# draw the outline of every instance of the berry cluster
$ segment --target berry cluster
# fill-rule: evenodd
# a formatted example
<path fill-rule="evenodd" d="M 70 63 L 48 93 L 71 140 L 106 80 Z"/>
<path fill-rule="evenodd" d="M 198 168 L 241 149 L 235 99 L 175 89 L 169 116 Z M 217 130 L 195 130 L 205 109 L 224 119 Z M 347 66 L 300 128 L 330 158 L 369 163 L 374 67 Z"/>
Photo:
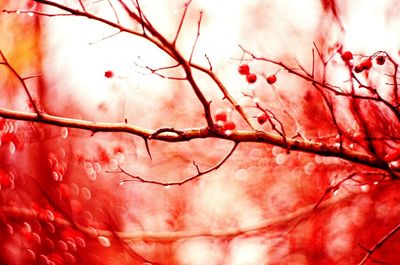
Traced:
<path fill-rule="evenodd" d="M 367 71 L 368 70 L 372 67 L 372 63 L 370 58 L 365 58 L 367 59 L 363 59 L 359 64 L 354 67 L 354 71 L 357 73 L 359 73 L 365 70 Z"/>
<path fill-rule="evenodd" d="M 239 74 L 247 76 L 246 77 L 246 79 L 249 84 L 252 84 L 256 82 L 257 80 L 257 75 L 251 72 L 250 73 L 250 68 L 248 64 L 241 64 L 238 69 Z M 273 84 L 277 81 L 276 74 L 271 73 L 267 75 L 266 79 L 268 83 L 268 84 L 272 85 Z"/>
<path fill-rule="evenodd" d="M 222 109 L 217 109 L 214 116 L 216 121 L 218 125 L 220 125 L 223 131 L 231 131 L 235 129 L 236 127 L 235 123 L 229 119 L 228 118 L 228 114 L 226 110 Z"/>
<path fill-rule="evenodd" d="M 361 73 L 361 72 L 370 70 L 372 67 L 372 61 L 373 55 L 372 57 L 368 57 L 363 59 L 356 65 L 355 64 L 354 71 L 356 73 Z M 341 55 L 342 60 L 347 64 L 350 64 L 350 61 L 353 60 L 353 56 L 352 52 L 348 51 L 344 51 Z M 375 58 L 377 66 L 378 65 L 382 65 L 385 63 L 386 59 L 384 55 L 379 55 Z"/>
<path fill-rule="evenodd" d="M 248 64 L 241 64 L 238 69 L 239 74 L 247 76 L 246 77 L 246 79 L 249 84 L 252 84 L 256 82 L 257 80 L 257 75 L 251 72 L 250 73 L 250 68 Z"/>

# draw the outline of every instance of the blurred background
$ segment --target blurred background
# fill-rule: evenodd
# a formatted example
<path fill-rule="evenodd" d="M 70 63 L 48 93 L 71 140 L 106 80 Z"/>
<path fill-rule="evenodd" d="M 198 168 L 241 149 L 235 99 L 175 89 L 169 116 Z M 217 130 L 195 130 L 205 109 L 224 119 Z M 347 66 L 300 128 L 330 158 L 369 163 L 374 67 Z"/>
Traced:
<path fill-rule="evenodd" d="M 191 265 L 214 264 L 244 265 L 265 264 L 358 264 L 368 249 L 396 225 L 400 214 L 396 182 L 377 184 L 381 176 L 369 177 L 368 182 L 346 182 L 335 192 L 323 197 L 330 186 L 356 171 L 376 174 L 374 170 L 337 159 L 298 152 L 287 153 L 284 149 L 263 144 L 242 143 L 220 169 L 180 186 L 162 186 L 134 181 L 120 182 L 131 177 L 117 172 L 119 166 L 133 175 L 159 182 L 181 181 L 196 173 L 195 161 L 201 171 L 211 167 L 227 155 L 233 143 L 215 139 L 203 139 L 180 143 L 149 142 L 152 160 L 148 155 L 143 139 L 123 133 L 95 133 L 74 129 L 0 119 L 0 174 L 0 227 L 1 231 L 0 264 L 180 264 Z M 203 11 L 200 33 L 192 61 L 207 68 L 211 64 L 214 72 L 251 117 L 258 115 L 254 103 L 242 94 L 252 92 L 262 105 L 272 111 L 284 125 L 287 135 L 292 136 L 299 132 L 309 139 L 335 141 L 336 131 L 329 114 L 313 86 L 284 71 L 279 72 L 277 84 L 270 86 L 260 77 L 280 69 L 275 65 L 255 61 L 244 55 L 239 45 L 259 56 L 310 69 L 316 60 L 315 46 L 324 54 L 331 54 L 340 46 L 357 54 L 370 55 L 377 51 L 386 51 L 398 61 L 400 18 L 396 12 L 399 1 L 341 1 L 329 0 L 285 1 L 192 0 L 177 42 L 178 49 L 189 59 L 196 37 L 200 11 Z M 0 14 L 0 48 L 11 65 L 24 80 L 38 107 L 48 114 L 100 122 L 123 122 L 151 129 L 170 126 L 179 129 L 205 126 L 202 108 L 188 82 L 159 77 L 148 70 L 174 65 L 173 61 L 155 46 L 147 41 L 83 17 L 67 16 L 39 16 L 37 12 L 58 14 L 64 12 L 30 1 L 1 0 L 0 9 L 14 12 Z M 141 3 L 142 11 L 157 30 L 171 41 L 175 36 L 186 2 L 178 0 L 152 0 Z M 18 77 L 3 64 L 0 69 L 0 107 L 23 111 L 32 111 L 31 105 Z M 208 232 L 241 230 L 284 216 L 328 198 L 351 194 L 351 199 L 341 201 L 298 222 L 293 219 L 245 234 L 209 236 Z M 205 74 L 194 71 L 195 78 L 214 111 L 219 108 L 226 109 L 239 130 L 249 128 Z M 139 31 L 142 25 L 133 23 L 118 6 L 118 1 L 81 0 L 89 12 Z M 396 264 L 396 249 L 400 248 L 398 237 L 394 236 L 374 254 L 374 259 Z M 326 80 L 343 85 L 346 81 L 339 55 L 335 55 Z M 243 59 L 259 77 L 259 81 L 251 85 L 236 72 Z M 81 9 L 79 1 L 56 1 L 75 9 Z M 178 231 L 191 234 L 205 231 L 203 236 L 180 238 Z M 166 71 L 167 75 L 182 77 L 184 73 L 179 68 Z M 350 110 L 337 108 L 337 114 L 345 120 Z M 322 64 L 316 64 L 316 77 L 323 76 Z M 151 238 L 153 232 L 157 235 L 174 235 L 169 239 Z M 98 234 L 98 230 L 112 231 L 109 235 Z M 267 124 L 257 128 L 270 130 Z"/>

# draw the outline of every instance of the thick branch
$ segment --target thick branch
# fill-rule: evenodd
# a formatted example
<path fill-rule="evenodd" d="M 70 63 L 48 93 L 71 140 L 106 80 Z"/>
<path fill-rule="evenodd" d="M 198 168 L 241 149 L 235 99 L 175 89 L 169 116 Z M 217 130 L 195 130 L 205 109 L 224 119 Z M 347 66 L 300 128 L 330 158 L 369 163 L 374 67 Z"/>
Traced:
<path fill-rule="evenodd" d="M 124 123 L 113 123 L 95 122 L 84 120 L 61 117 L 42 113 L 40 116 L 34 113 L 16 111 L 0 108 L 0 117 L 16 120 L 20 120 L 46 124 L 70 128 L 74 128 L 91 131 L 94 133 L 99 132 L 120 132 L 135 135 L 143 138 L 168 142 L 179 142 L 188 141 L 193 139 L 212 138 L 218 138 L 233 141 L 238 143 L 243 142 L 255 142 L 264 143 L 289 149 L 295 151 L 300 151 L 325 156 L 335 157 L 380 169 L 388 170 L 389 168 L 387 164 L 373 156 L 354 151 L 349 149 L 323 143 L 305 140 L 293 139 L 284 139 L 279 135 L 270 133 L 263 131 L 251 131 L 235 130 L 229 135 L 217 128 L 207 128 L 209 127 L 185 129 L 179 134 L 166 132 L 154 135 L 155 130 L 148 129 Z"/>

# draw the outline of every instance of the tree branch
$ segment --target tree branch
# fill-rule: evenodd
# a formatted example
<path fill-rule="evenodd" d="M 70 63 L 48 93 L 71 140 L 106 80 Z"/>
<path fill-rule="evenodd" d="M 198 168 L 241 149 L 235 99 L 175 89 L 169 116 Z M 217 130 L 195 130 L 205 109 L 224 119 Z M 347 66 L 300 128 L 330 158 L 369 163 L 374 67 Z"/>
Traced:
<path fill-rule="evenodd" d="M 360 262 L 359 265 L 362 265 L 366 263 L 373 253 L 377 251 L 382 245 L 392 237 L 399 231 L 400 231 L 400 224 L 397 224 L 393 229 L 384 236 L 376 243 L 375 243 L 373 247 L 369 249 L 364 249 L 368 252 Z"/>
<path fill-rule="evenodd" d="M 152 130 L 124 123 L 112 123 L 96 122 L 84 120 L 61 117 L 43 113 L 39 115 L 33 113 L 10 110 L 0 107 L 0 117 L 10 119 L 40 123 L 64 127 L 80 129 L 90 131 L 94 133 L 101 132 L 119 132 L 131 134 L 143 138 L 168 142 L 179 142 L 188 141 L 193 139 L 216 138 L 237 142 L 255 142 L 264 143 L 289 149 L 295 151 L 299 151 L 316 154 L 317 155 L 335 157 L 380 169 L 389 170 L 389 166 L 381 160 L 371 155 L 365 154 L 349 149 L 314 141 L 294 139 L 283 139 L 281 135 L 270 133 L 263 131 L 254 131 L 234 130 L 231 134 L 227 135 L 220 128 L 209 128 L 205 127 L 180 130 L 182 133 L 177 134 L 174 132 L 164 132 L 159 134 L 153 135 L 156 130 Z"/>
<path fill-rule="evenodd" d="M 193 165 L 196 167 L 197 173 L 181 181 L 167 182 L 165 182 L 149 180 L 143 178 L 129 173 L 125 170 L 120 167 L 119 166 L 120 172 L 121 172 L 131 177 L 131 179 L 129 180 L 122 180 L 121 183 L 122 184 L 126 182 L 135 181 L 163 186 L 169 187 L 170 186 L 180 186 L 193 180 L 198 178 L 203 175 L 207 174 L 221 167 L 229 158 L 234 152 L 239 144 L 240 143 L 235 143 L 234 145 L 226 156 L 219 162 L 215 165 L 203 171 L 200 170 L 197 164 L 193 161 Z M 112 173 L 119 173 L 117 172 L 109 172 Z"/>

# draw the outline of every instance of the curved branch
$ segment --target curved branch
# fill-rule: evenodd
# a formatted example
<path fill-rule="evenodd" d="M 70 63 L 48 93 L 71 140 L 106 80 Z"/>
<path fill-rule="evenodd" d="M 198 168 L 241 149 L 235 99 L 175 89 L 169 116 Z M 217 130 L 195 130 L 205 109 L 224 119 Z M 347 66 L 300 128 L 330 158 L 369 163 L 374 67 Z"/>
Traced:
<path fill-rule="evenodd" d="M 147 180 L 141 177 L 133 175 L 129 173 L 125 170 L 120 167 L 119 166 L 120 172 L 109 172 L 112 173 L 119 173 L 121 172 L 131 177 L 133 179 L 127 180 L 122 180 L 121 183 L 122 184 L 126 182 L 135 181 L 152 184 L 164 186 L 168 187 L 169 186 L 180 186 L 186 183 L 198 178 L 203 175 L 207 174 L 221 167 L 229 158 L 233 153 L 239 144 L 240 143 L 236 142 L 229 152 L 223 159 L 213 166 L 203 171 L 200 170 L 197 164 L 193 161 L 193 164 L 196 168 L 197 172 L 198 173 L 185 179 L 181 181 L 169 182 L 164 182 L 149 180 Z"/>

